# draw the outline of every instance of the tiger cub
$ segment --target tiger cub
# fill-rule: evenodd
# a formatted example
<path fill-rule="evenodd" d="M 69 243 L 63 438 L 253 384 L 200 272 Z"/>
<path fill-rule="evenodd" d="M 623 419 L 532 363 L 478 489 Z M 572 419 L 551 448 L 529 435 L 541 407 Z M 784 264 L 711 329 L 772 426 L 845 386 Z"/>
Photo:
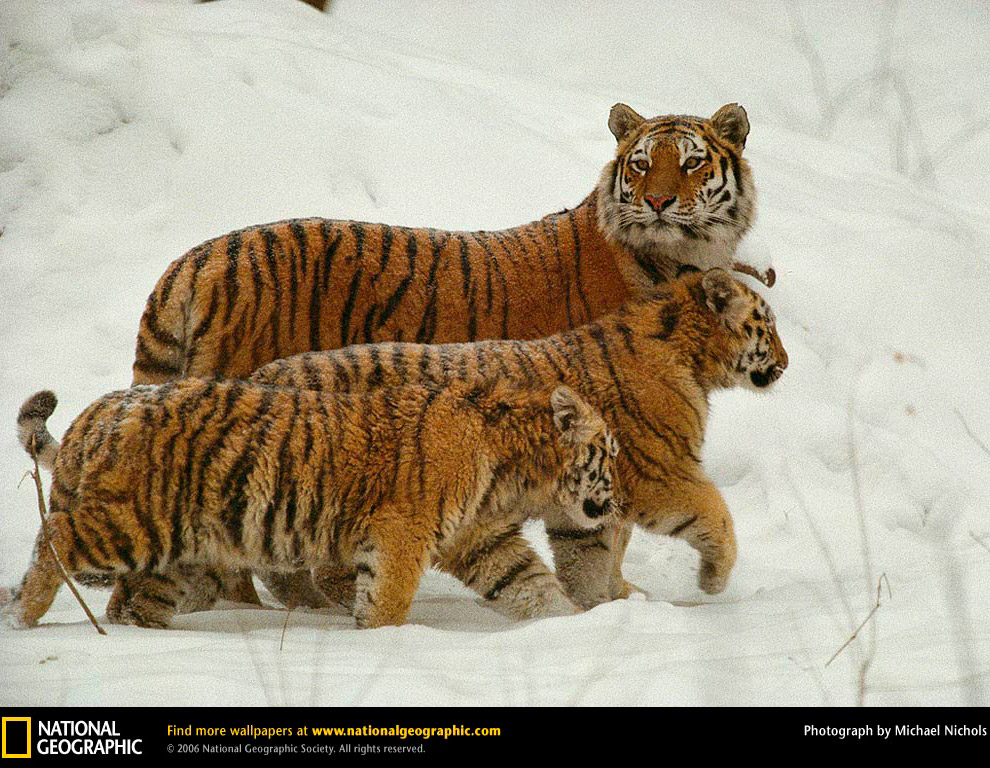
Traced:
<path fill-rule="evenodd" d="M 567 386 L 523 388 L 472 386 L 455 391 L 413 386 L 342 395 L 280 389 L 234 381 L 192 379 L 159 386 L 140 386 L 101 397 L 72 422 L 60 447 L 44 425 L 57 403 L 52 392 L 38 392 L 23 405 L 17 422 L 20 441 L 53 471 L 48 529 L 58 557 L 71 575 L 116 577 L 119 591 L 107 609 L 111 621 L 163 628 L 187 604 L 203 606 L 214 598 L 219 583 L 203 576 L 234 568 L 289 570 L 342 561 L 357 574 L 353 610 L 359 628 L 403 624 L 423 569 L 471 535 L 479 510 L 555 507 L 582 529 L 598 527 L 613 513 L 612 463 L 618 448 L 601 417 Z M 43 531 L 38 535 L 32 564 L 5 611 L 19 627 L 34 625 L 50 606 L 62 581 Z M 540 615 L 576 613 L 544 565 L 507 554 L 506 569 L 516 569 Z"/>
<path fill-rule="evenodd" d="M 630 592 L 619 568 L 632 523 L 652 532 L 685 539 L 700 555 L 699 587 L 710 594 L 724 590 L 737 555 L 731 516 L 720 494 L 702 469 L 701 456 L 711 390 L 739 386 L 762 391 L 778 380 L 789 359 L 777 333 L 773 311 L 758 294 L 718 269 L 682 276 L 647 299 L 635 301 L 591 324 L 536 341 L 495 341 L 430 346 L 398 343 L 350 347 L 332 352 L 309 353 L 271 363 L 252 374 L 253 382 L 320 391 L 363 392 L 401 384 L 440 385 L 505 381 L 529 387 L 565 383 L 604 415 L 623 447 L 617 466 L 625 503 L 619 516 L 626 525 L 617 532 L 612 525 L 598 530 L 580 530 L 561 515 L 548 515 L 547 529 L 557 572 L 571 598 L 586 608 Z M 262 578 L 276 597 L 290 604 L 319 604 L 306 573 L 296 577 Z M 440 564 L 461 577 L 465 561 L 474 564 L 487 557 L 498 559 L 501 546 L 520 550 L 528 546 L 520 535 L 475 543 L 472 556 Z"/>

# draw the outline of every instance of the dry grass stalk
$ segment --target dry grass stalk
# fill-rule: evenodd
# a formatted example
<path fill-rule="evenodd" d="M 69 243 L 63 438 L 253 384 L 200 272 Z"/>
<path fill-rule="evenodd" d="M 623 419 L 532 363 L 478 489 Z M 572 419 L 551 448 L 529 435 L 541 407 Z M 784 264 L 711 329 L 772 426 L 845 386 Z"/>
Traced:
<path fill-rule="evenodd" d="M 41 480 L 35 445 L 35 439 L 33 435 L 29 444 L 29 451 L 34 462 L 34 470 L 28 473 L 34 478 L 36 488 L 43 535 L 45 542 L 49 548 L 63 580 L 67 585 L 83 609 L 86 615 L 99 634 L 103 635 L 107 634 L 98 622 L 90 610 L 60 561 L 51 539 L 47 523 L 47 512 Z"/>
<path fill-rule="evenodd" d="M 875 604 L 861 624 L 854 630 L 852 634 L 824 665 L 827 668 L 842 652 L 847 647 L 855 640 L 859 633 L 873 617 L 881 606 L 882 583 L 887 582 L 888 597 L 892 597 L 890 586 L 885 573 L 879 577 L 877 584 L 877 588 Z M 868 658 L 864 665 L 868 668 L 870 660 Z"/>

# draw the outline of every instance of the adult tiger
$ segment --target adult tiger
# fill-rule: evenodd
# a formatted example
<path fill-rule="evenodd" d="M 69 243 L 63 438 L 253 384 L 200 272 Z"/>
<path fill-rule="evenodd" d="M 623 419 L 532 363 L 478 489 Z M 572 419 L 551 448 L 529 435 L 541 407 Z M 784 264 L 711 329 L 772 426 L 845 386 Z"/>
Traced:
<path fill-rule="evenodd" d="M 533 339 L 582 325 L 672 277 L 682 268 L 739 268 L 733 256 L 754 215 L 755 196 L 750 169 L 742 154 L 750 127 L 745 109 L 735 103 L 721 107 L 710 119 L 677 115 L 645 119 L 623 103 L 612 107 L 608 125 L 617 141 L 616 157 L 604 168 L 596 188 L 576 207 L 515 228 L 500 231 L 452 232 L 323 219 L 292 220 L 239 230 L 201 244 L 173 262 L 154 287 L 141 320 L 133 372 L 133 384 L 158 383 L 185 376 L 243 376 L 271 361 L 302 352 L 382 341 L 454 342 L 493 338 Z M 247 581 L 230 597 L 258 601 Z"/>

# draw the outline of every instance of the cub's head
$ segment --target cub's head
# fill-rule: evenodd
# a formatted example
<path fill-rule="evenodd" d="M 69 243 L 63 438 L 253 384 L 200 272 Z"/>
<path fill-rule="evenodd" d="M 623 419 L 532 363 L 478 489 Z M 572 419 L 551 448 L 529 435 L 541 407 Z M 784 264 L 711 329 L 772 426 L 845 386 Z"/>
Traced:
<path fill-rule="evenodd" d="M 738 104 L 726 104 L 709 119 L 676 114 L 646 119 L 624 104 L 616 104 L 610 112 L 609 127 L 618 142 L 616 158 L 604 171 L 599 186 L 598 200 L 600 221 L 608 234 L 638 254 L 647 253 L 659 246 L 668 248 L 686 240 L 736 242 L 750 226 L 755 199 L 750 169 L 742 155 L 749 129 L 748 113 Z M 693 266 L 704 268 L 716 265 L 698 263 Z M 659 276 L 669 280 L 675 275 L 667 274 Z"/>
<path fill-rule="evenodd" d="M 551 395 L 554 425 L 559 432 L 564 449 L 564 464 L 559 496 L 569 515 L 578 525 L 588 528 L 599 527 L 612 514 L 617 511 L 615 482 L 616 474 L 615 462 L 619 445 L 599 413 L 567 386 L 558 386 Z"/>
<path fill-rule="evenodd" d="M 718 369 L 711 378 L 725 386 L 743 386 L 756 390 L 765 390 L 782 375 L 788 364 L 788 356 L 777 333 L 774 313 L 761 296 L 720 269 L 713 269 L 701 274 L 689 276 L 687 280 L 694 284 L 692 293 L 703 311 L 710 313 L 719 331 L 709 353 L 710 364 Z"/>

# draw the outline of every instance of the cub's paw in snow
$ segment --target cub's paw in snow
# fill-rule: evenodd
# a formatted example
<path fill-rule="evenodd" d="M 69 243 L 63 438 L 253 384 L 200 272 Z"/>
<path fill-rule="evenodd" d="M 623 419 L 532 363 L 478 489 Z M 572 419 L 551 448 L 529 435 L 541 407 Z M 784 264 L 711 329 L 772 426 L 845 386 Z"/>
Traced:
<path fill-rule="evenodd" d="M 0 603 L 0 623 L 11 628 L 18 629 L 27 629 L 35 624 L 32 622 L 27 622 L 23 619 L 21 610 L 19 610 L 19 604 L 17 600 L 12 599 L 10 590 L 4 589 L 7 594 L 3 603 Z"/>
<path fill-rule="evenodd" d="M 622 579 L 621 581 L 612 584 L 610 590 L 610 597 L 612 600 L 625 599 L 633 597 L 641 599 L 646 597 L 646 591 L 632 583 Z"/>

